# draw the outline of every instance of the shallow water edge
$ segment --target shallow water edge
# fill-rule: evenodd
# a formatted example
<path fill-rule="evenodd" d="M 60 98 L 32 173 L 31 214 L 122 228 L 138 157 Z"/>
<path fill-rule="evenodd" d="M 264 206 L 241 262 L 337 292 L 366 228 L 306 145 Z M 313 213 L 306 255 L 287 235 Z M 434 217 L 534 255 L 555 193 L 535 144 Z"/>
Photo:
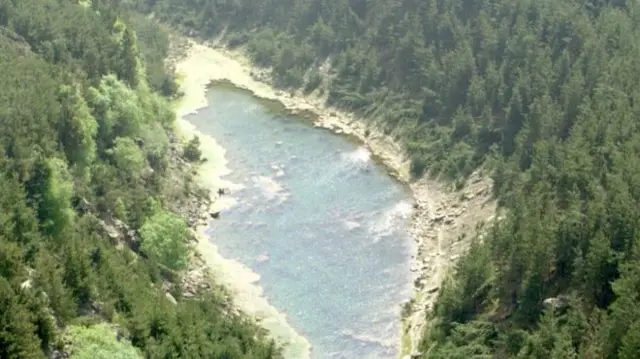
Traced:
<path fill-rule="evenodd" d="M 369 152 L 361 143 L 331 134 L 298 117 L 276 112 L 247 92 L 213 86 L 209 93 L 210 106 L 188 119 L 201 131 L 214 137 L 225 149 L 233 172 L 224 178 L 243 186 L 227 196 L 237 196 L 238 205 L 224 211 L 212 230 L 217 236 L 214 241 L 224 256 L 237 259 L 262 275 L 261 284 L 270 302 L 281 310 L 292 314 L 287 318 L 299 332 L 304 332 L 314 347 L 314 358 L 394 358 L 399 328 L 400 303 L 410 295 L 409 266 L 411 241 L 406 232 L 409 214 L 412 208 L 410 192 L 387 174 L 386 168 L 374 162 Z"/>
<path fill-rule="evenodd" d="M 269 331 L 278 344 L 284 347 L 284 354 L 287 359 L 310 358 L 311 347 L 308 341 L 294 330 L 287 322 L 286 316 L 268 303 L 262 294 L 262 289 L 255 284 L 260 277 L 237 261 L 226 259 L 220 255 L 216 246 L 211 243 L 206 226 L 197 229 L 198 244 L 196 248 L 211 271 L 215 281 L 228 289 L 233 296 L 233 301 L 237 308 L 259 321 L 260 325 Z M 230 173 L 225 156 L 225 151 L 212 136 L 207 136 L 196 129 L 185 117 L 195 113 L 199 110 L 208 106 L 206 97 L 207 85 L 215 76 L 216 66 L 209 63 L 208 59 L 192 54 L 181 59 L 176 65 L 176 71 L 182 76 L 181 87 L 184 95 L 176 105 L 176 131 L 185 139 L 189 139 L 196 135 L 201 138 L 201 153 L 208 160 L 200 166 L 197 179 L 199 184 L 215 193 L 218 188 L 237 188 L 232 183 L 221 178 Z M 235 205 L 232 199 L 214 200 L 210 211 L 217 211 Z"/>
<path fill-rule="evenodd" d="M 304 106 L 298 107 L 285 104 L 281 98 L 267 96 L 238 83 L 226 78 L 212 79 L 207 85 L 207 89 L 220 89 L 228 91 L 246 94 L 252 97 L 256 102 L 269 109 L 276 115 L 292 116 L 303 122 L 330 133 L 335 136 L 340 136 L 355 144 L 364 145 L 370 152 L 370 156 L 374 163 L 382 168 L 401 185 L 409 192 L 413 192 L 405 168 L 399 168 L 390 164 L 388 161 L 389 154 L 383 151 L 372 148 L 371 144 L 363 140 L 362 136 L 352 131 L 345 131 L 332 125 L 326 126 L 322 116 L 318 114 L 317 109 L 308 109 Z M 393 156 L 402 157 L 399 154 Z"/>

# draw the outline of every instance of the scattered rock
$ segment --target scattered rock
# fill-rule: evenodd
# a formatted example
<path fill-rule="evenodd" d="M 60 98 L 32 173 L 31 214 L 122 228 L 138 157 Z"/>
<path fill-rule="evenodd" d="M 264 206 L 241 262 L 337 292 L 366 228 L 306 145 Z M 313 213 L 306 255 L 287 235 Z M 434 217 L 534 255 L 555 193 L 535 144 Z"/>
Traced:
<path fill-rule="evenodd" d="M 70 357 L 69 353 L 65 351 L 54 350 L 51 354 L 50 357 L 50 359 L 65 359 Z"/>
<path fill-rule="evenodd" d="M 102 313 L 104 305 L 104 303 L 97 301 L 95 301 L 91 303 L 91 307 L 95 314 L 96 313 Z"/>
<path fill-rule="evenodd" d="M 439 286 L 435 286 L 433 287 L 432 287 L 426 290 L 426 293 L 430 294 L 434 294 L 435 293 L 439 290 Z"/>
<path fill-rule="evenodd" d="M 78 202 L 77 206 L 76 204 L 76 209 L 80 214 L 84 214 L 88 213 L 92 211 L 93 207 L 90 202 L 88 202 L 83 196 Z"/>
<path fill-rule="evenodd" d="M 108 224 L 104 221 L 100 219 L 100 224 L 103 229 L 107 235 L 107 236 L 113 240 L 117 240 L 119 239 L 121 234 L 120 233 L 115 227 L 115 226 Z"/>
<path fill-rule="evenodd" d="M 196 269 L 192 270 L 185 274 L 182 280 L 182 287 L 183 297 L 188 297 L 188 298 L 196 296 L 199 293 L 203 291 L 208 291 L 212 289 L 210 281 L 208 280 L 208 276 L 205 268 L 200 267 Z"/>
<path fill-rule="evenodd" d="M 20 284 L 20 288 L 23 290 L 26 290 L 31 289 L 32 285 L 32 283 L 31 279 L 28 279 L 26 280 Z"/>
<path fill-rule="evenodd" d="M 567 297 L 565 296 L 560 296 L 556 297 L 546 298 L 543 302 L 544 307 L 548 310 L 552 310 L 558 312 L 559 312 L 563 311 L 569 307 L 569 301 Z"/>
<path fill-rule="evenodd" d="M 171 303 L 174 305 L 177 305 L 177 301 L 176 300 L 173 296 L 173 295 L 167 292 L 166 295 L 166 297 L 169 301 Z"/>

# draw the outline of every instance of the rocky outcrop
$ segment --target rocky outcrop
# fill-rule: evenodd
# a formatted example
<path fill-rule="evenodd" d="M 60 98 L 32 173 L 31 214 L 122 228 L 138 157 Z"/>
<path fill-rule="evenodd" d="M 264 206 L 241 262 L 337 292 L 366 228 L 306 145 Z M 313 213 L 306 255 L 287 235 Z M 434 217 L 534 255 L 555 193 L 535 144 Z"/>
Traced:
<path fill-rule="evenodd" d="M 425 179 L 411 184 L 416 200 L 410 229 L 412 236 L 416 242 L 417 252 L 412 259 L 411 271 L 415 274 L 414 285 L 414 299 L 408 303 L 404 313 L 409 313 L 404 320 L 404 335 L 408 336 L 411 342 L 410 352 L 418 347 L 418 341 L 422 336 L 426 323 L 427 312 L 431 310 L 437 298 L 442 281 L 449 270 L 466 251 L 472 238 L 477 234 L 483 223 L 495 214 L 496 206 L 491 194 L 492 182 L 476 172 L 469 178 L 466 186 L 458 191 L 447 189 L 443 183 Z"/>
<path fill-rule="evenodd" d="M 184 276 L 181 284 L 182 288 L 182 296 L 188 298 L 194 297 L 202 292 L 204 292 L 212 290 L 211 279 L 208 272 L 208 268 L 202 263 L 199 265 L 195 265 L 194 268 L 187 272 Z"/>
<path fill-rule="evenodd" d="M 548 298 L 543 301 L 543 305 L 546 310 L 553 311 L 557 313 L 561 313 L 565 311 L 570 305 L 568 297 L 561 295 L 562 296 Z"/>
<path fill-rule="evenodd" d="M 190 227 L 195 228 L 201 224 L 206 223 L 209 219 L 208 210 L 211 204 L 211 194 L 206 190 L 195 183 L 194 177 L 197 172 L 198 163 L 193 163 L 186 160 L 183 155 L 183 143 L 175 134 L 170 133 L 169 137 L 170 143 L 169 149 L 170 153 L 169 168 L 170 173 L 167 185 L 168 190 L 165 196 L 165 202 L 170 210 L 182 217 Z"/>
<path fill-rule="evenodd" d="M 130 228 L 130 226 L 118 219 L 111 216 L 107 216 L 104 218 L 97 221 L 106 235 L 116 246 L 121 247 L 125 245 L 135 252 L 139 252 L 140 243 L 140 239 L 137 231 Z"/>
<path fill-rule="evenodd" d="M 313 115 L 314 125 L 358 139 L 370 150 L 374 157 L 388 168 L 391 175 L 406 183 L 410 183 L 416 202 L 410 231 L 417 244 L 417 252 L 413 259 L 412 272 L 415 276 L 415 298 L 407 306 L 404 330 L 411 340 L 410 348 L 404 348 L 404 355 L 415 351 L 425 325 L 426 311 L 430 310 L 437 296 L 442 279 L 450 267 L 467 249 L 477 224 L 493 216 L 496 208 L 491 198 L 491 182 L 478 172 L 473 175 L 464 189 L 455 192 L 441 182 L 425 179 L 415 182 L 411 181 L 409 159 L 402 144 L 368 121 L 364 121 L 351 114 L 327 107 L 327 93 L 323 96 L 318 93 L 305 95 L 302 90 L 286 93 L 268 86 L 271 79 L 267 69 L 254 68 L 242 53 L 218 48 L 209 53 L 231 70 L 209 73 L 209 80 L 230 82 L 240 88 L 247 89 L 260 98 L 279 101 L 286 109 L 294 113 Z M 192 46 L 203 47 L 188 39 Z M 330 60 L 325 66 L 330 68 Z"/>

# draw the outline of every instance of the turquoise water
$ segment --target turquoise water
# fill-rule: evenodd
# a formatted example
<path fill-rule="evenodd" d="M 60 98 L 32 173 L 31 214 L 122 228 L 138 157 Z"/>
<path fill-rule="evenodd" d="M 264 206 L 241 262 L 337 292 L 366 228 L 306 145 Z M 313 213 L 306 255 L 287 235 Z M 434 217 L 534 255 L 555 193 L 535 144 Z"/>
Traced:
<path fill-rule="evenodd" d="M 310 341 L 314 358 L 396 358 L 400 332 L 400 304 L 410 297 L 409 260 L 413 248 L 406 230 L 412 202 L 409 191 L 389 176 L 383 168 L 372 161 L 366 149 L 347 139 L 313 127 L 307 122 L 278 112 L 245 92 L 220 87 L 211 89 L 208 95 L 210 106 L 187 118 L 202 133 L 213 136 L 226 151 L 228 166 L 233 172 L 224 178 L 245 187 L 230 194 L 238 200 L 238 205 L 222 212 L 221 218 L 212 222 L 211 235 L 222 256 L 238 260 L 260 275 L 259 283 L 270 303 L 286 314 L 290 324 Z"/>

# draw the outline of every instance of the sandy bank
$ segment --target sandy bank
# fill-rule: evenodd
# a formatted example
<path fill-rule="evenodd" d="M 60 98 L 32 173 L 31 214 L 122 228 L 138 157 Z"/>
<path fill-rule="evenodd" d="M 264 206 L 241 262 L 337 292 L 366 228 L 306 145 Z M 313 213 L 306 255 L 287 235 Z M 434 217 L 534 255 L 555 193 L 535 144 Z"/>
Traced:
<path fill-rule="evenodd" d="M 258 275 L 237 261 L 226 259 L 220 255 L 216 246 L 210 242 L 207 225 L 202 225 L 197 230 L 198 239 L 197 250 L 217 283 L 227 288 L 232 293 L 235 306 L 248 315 L 257 319 L 263 327 L 267 329 L 278 344 L 284 345 L 284 358 L 301 359 L 310 357 L 310 344 L 288 324 L 286 316 L 268 303 L 263 294 L 262 290 L 256 283 L 259 279 Z M 225 150 L 212 137 L 201 133 L 184 118 L 188 115 L 197 112 L 197 110 L 207 106 L 206 86 L 210 81 L 219 77 L 219 73 L 224 70 L 211 59 L 207 52 L 190 51 L 173 64 L 182 78 L 181 89 L 185 95 L 177 105 L 177 132 L 187 140 L 196 135 L 200 138 L 202 155 L 208 160 L 198 168 L 198 184 L 214 193 L 220 188 L 229 188 L 233 192 L 236 185 L 220 178 L 230 172 L 225 159 Z M 234 201 L 229 195 L 214 200 L 209 212 L 218 211 L 233 205 Z"/>
<path fill-rule="evenodd" d="M 264 69 L 255 69 L 242 53 L 228 50 L 209 44 L 200 44 L 188 39 L 186 46 L 187 59 L 181 63 L 183 68 L 192 69 L 199 75 L 190 81 L 198 82 L 185 85 L 199 88 L 188 100 L 192 107 L 205 105 L 204 88 L 211 81 L 228 81 L 236 86 L 250 91 L 257 97 L 279 101 L 293 113 L 302 112 L 316 114 L 315 126 L 326 128 L 335 132 L 356 137 L 387 167 L 392 175 L 409 184 L 416 202 L 412 217 L 410 232 L 416 243 L 417 252 L 413 256 L 411 271 L 415 291 L 413 300 L 407 304 L 410 313 L 404 320 L 401 348 L 402 356 L 417 351 L 420 338 L 425 326 L 426 311 L 430 310 L 436 298 L 441 283 L 448 269 L 466 250 L 477 224 L 491 218 L 495 213 L 496 205 L 490 198 L 491 182 L 479 173 L 474 173 L 465 188 L 455 192 L 450 190 L 442 183 L 424 178 L 418 181 L 410 181 L 409 170 L 410 163 L 401 145 L 355 116 L 326 106 L 323 99 L 315 96 L 304 96 L 301 92 L 293 93 L 276 90 L 267 83 L 257 80 L 256 73 L 265 73 Z"/>

